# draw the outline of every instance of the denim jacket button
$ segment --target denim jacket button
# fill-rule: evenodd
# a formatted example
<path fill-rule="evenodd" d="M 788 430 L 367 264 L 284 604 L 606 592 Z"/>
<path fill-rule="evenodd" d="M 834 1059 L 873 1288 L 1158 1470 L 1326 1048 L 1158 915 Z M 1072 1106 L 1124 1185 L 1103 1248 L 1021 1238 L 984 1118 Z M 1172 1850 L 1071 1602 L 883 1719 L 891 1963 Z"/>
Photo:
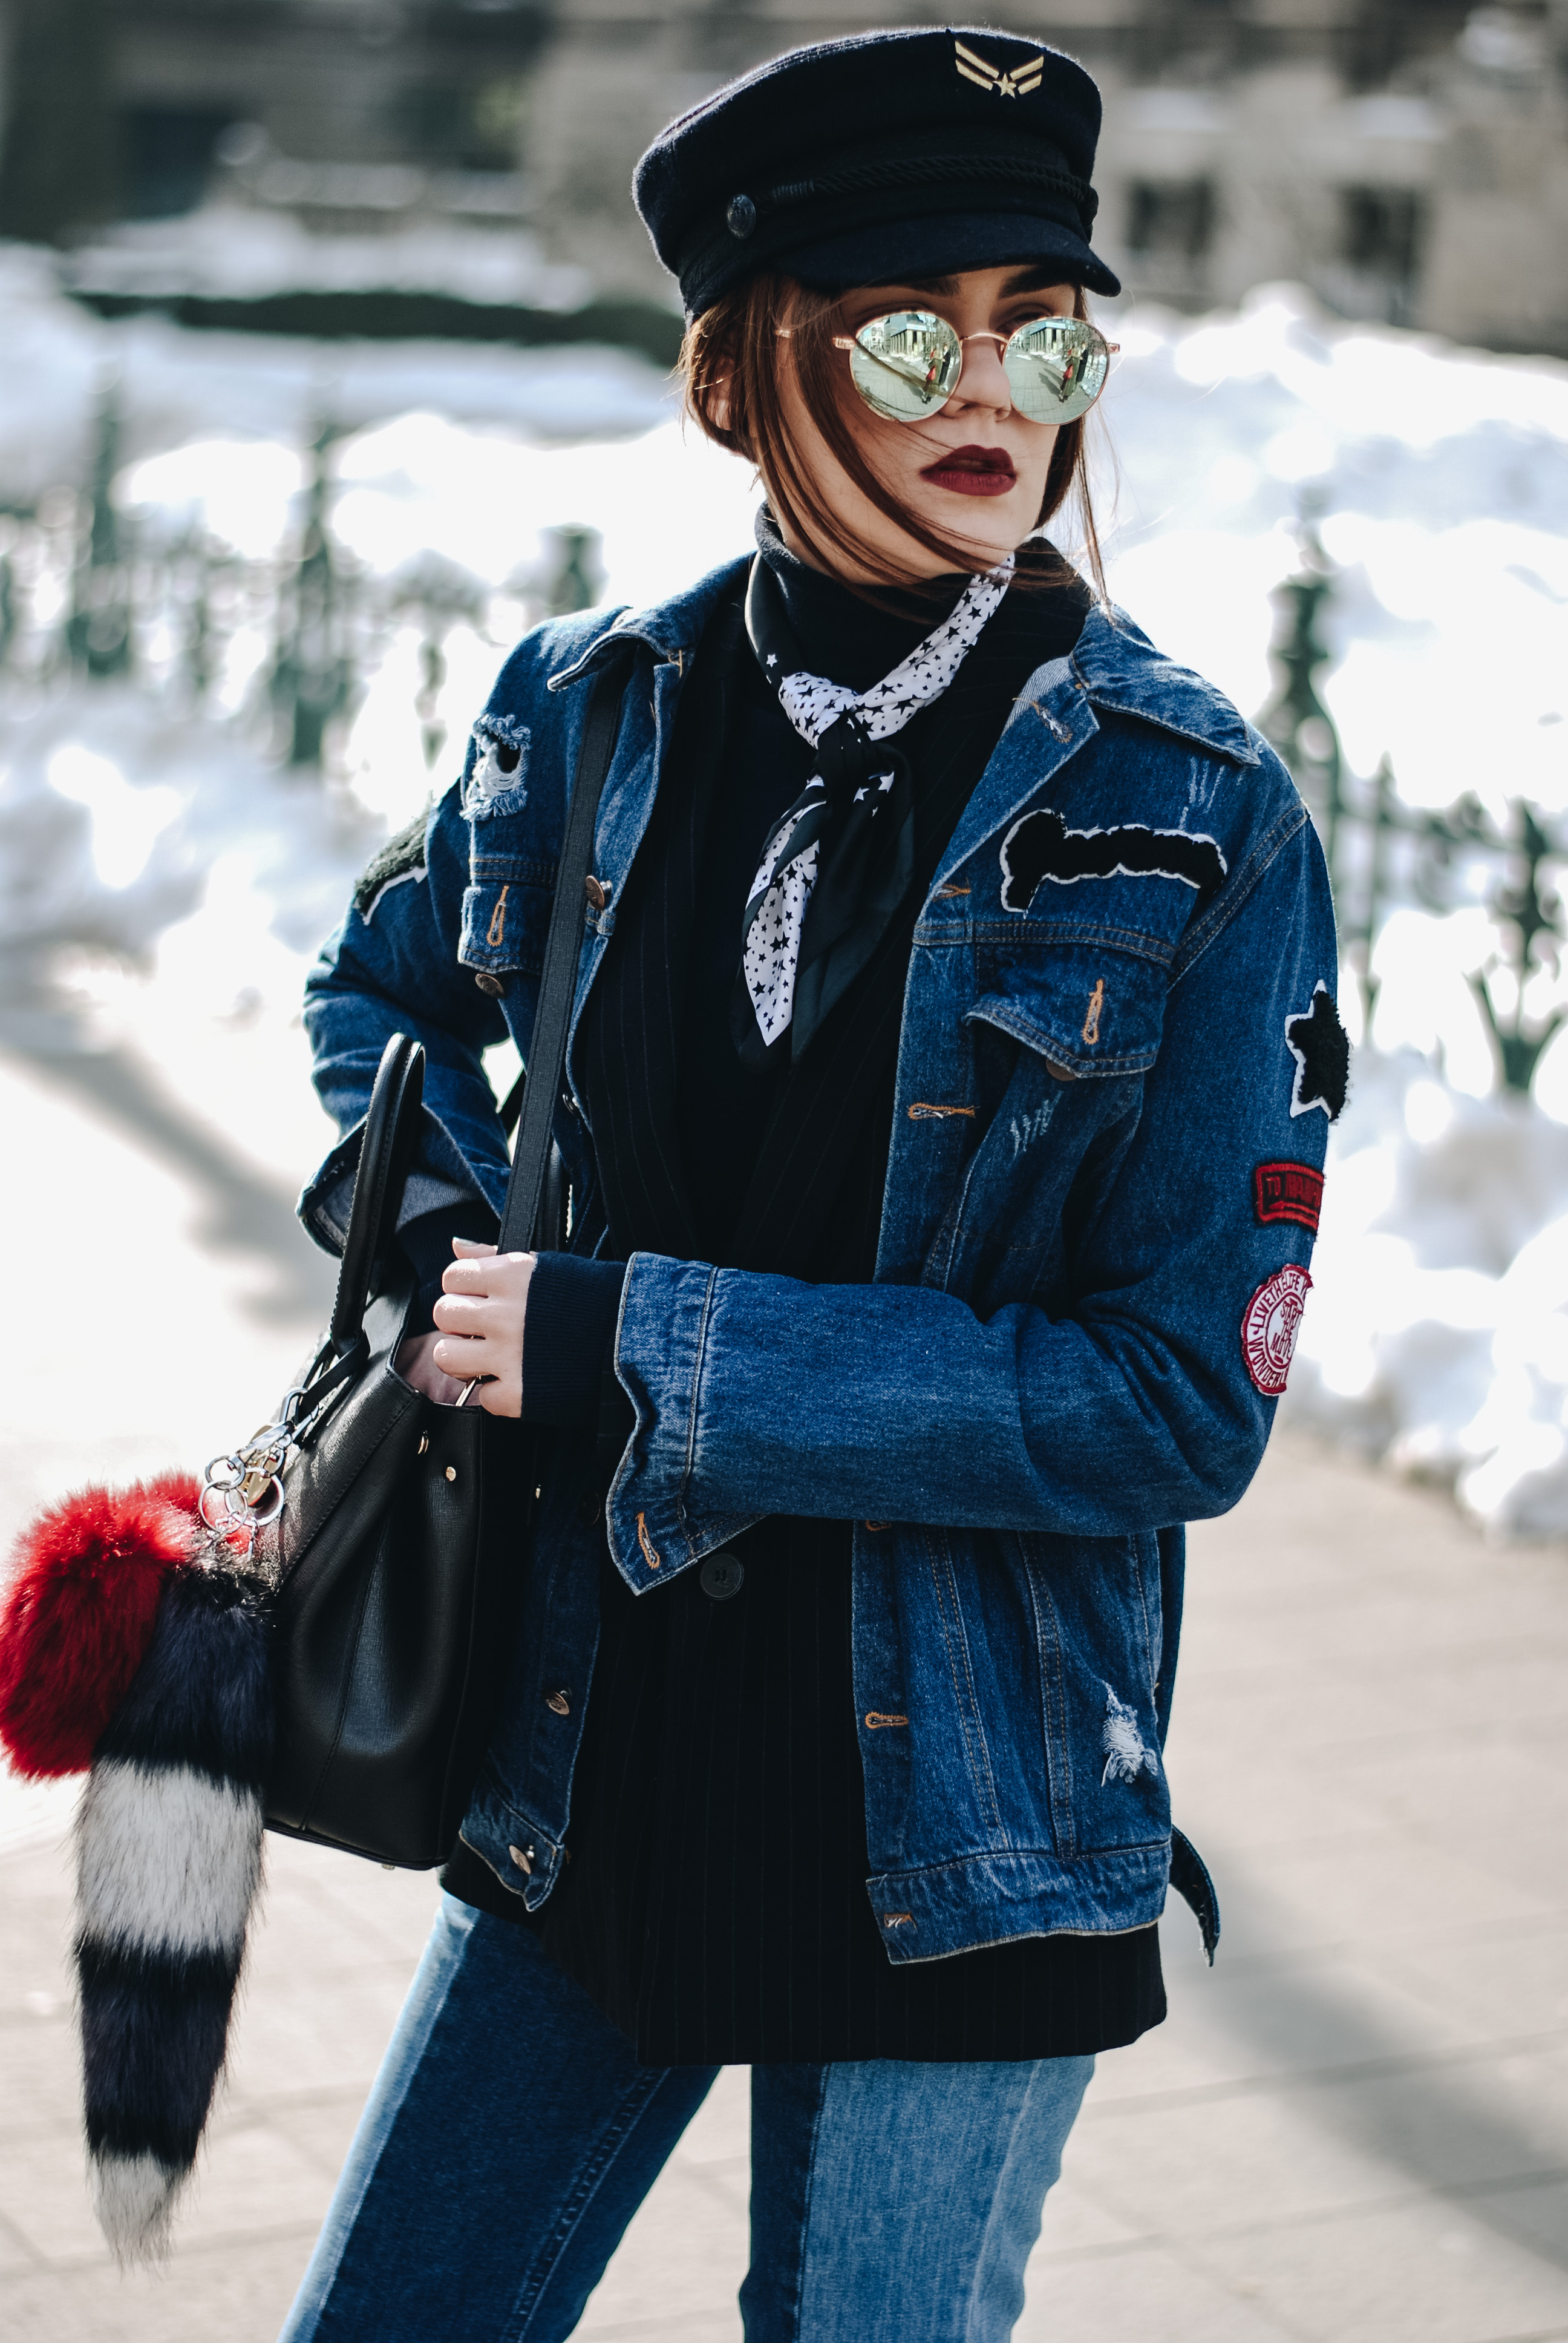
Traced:
<path fill-rule="evenodd" d="M 482 992 L 492 998 L 500 998 L 506 990 L 503 981 L 488 971 L 481 970 L 475 975 L 475 983 Z"/>
<path fill-rule="evenodd" d="M 596 911 L 603 910 L 608 900 L 608 890 L 597 876 L 589 873 L 585 880 L 585 896 L 588 905 Z"/>
<path fill-rule="evenodd" d="M 721 1549 L 708 1557 L 700 1566 L 699 1583 L 704 1594 L 717 1602 L 729 1600 L 739 1592 L 744 1581 L 744 1566 L 733 1553 Z"/>

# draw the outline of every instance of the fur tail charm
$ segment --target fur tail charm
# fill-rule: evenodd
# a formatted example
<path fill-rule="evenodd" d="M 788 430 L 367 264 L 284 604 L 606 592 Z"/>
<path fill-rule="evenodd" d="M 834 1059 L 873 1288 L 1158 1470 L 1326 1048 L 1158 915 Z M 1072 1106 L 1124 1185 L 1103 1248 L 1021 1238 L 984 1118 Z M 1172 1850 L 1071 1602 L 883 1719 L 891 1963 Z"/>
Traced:
<path fill-rule="evenodd" d="M 218 1567 L 177 1571 L 165 1588 L 151 1645 L 125 1703 L 99 1745 L 79 1815 L 77 1940 L 87 2139 L 99 2224 L 122 2262 L 156 2257 L 165 2247 L 176 2195 L 190 2173 L 226 2053 L 228 2020 L 261 1871 L 264 1786 L 270 1757 L 272 1719 L 265 1602 L 254 1585 Z"/>
<path fill-rule="evenodd" d="M 0 1742 L 17 1773 L 33 1780 L 69 1775 L 88 1768 L 95 1745 L 125 1697 L 151 1639 L 160 1593 L 170 1572 L 194 1559 L 201 1529 L 196 1514 L 199 1483 L 190 1475 L 172 1473 L 123 1491 L 92 1489 L 78 1493 L 41 1515 L 22 1536 L 0 1620 Z"/>
<path fill-rule="evenodd" d="M 156 2258 L 166 2251 L 176 2197 L 191 2172 L 226 2050 L 228 2023 L 261 1872 L 263 1801 L 273 1734 L 267 1594 L 235 1566 L 236 1550 L 203 1529 L 196 1513 L 196 1483 L 171 1481 L 124 1493 L 86 1492 L 44 1517 L 23 1540 L 20 1572 L 0 1616 L 0 1737 L 20 1768 L 38 1775 L 91 1768 L 78 1813 L 75 1935 L 87 2144 L 98 2221 L 122 2264 Z"/>

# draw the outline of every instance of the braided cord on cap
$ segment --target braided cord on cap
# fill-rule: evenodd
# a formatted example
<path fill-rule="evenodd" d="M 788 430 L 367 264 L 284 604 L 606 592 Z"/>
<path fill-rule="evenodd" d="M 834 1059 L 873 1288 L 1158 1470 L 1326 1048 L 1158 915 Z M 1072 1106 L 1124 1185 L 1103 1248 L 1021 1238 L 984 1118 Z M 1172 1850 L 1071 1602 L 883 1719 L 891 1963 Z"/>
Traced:
<path fill-rule="evenodd" d="M 760 216 L 810 200 L 883 186 L 929 185 L 932 179 L 1005 179 L 1011 184 L 1067 197 L 1081 214 L 1087 232 L 1098 210 L 1098 196 L 1090 185 L 1063 168 L 1022 158 L 1000 157 L 993 151 L 986 155 L 923 153 L 919 157 L 887 157 L 828 168 L 809 177 L 782 184 L 749 199 Z"/>
<path fill-rule="evenodd" d="M 834 208 L 859 198 L 858 226 L 874 219 L 937 212 L 960 196 L 1004 209 L 1040 209 L 1087 240 L 1099 201 L 1091 186 L 1058 160 L 1042 158 L 1040 143 L 992 136 L 958 145 L 950 140 L 933 150 L 902 138 L 894 146 L 848 161 L 824 156 L 819 164 L 808 158 L 799 175 L 763 188 L 735 188 L 691 228 L 673 269 L 689 297 L 695 291 L 700 307 L 711 284 L 729 272 L 739 245 L 745 247 L 751 266 L 765 265 L 768 257 L 816 235 L 832 232 Z"/>

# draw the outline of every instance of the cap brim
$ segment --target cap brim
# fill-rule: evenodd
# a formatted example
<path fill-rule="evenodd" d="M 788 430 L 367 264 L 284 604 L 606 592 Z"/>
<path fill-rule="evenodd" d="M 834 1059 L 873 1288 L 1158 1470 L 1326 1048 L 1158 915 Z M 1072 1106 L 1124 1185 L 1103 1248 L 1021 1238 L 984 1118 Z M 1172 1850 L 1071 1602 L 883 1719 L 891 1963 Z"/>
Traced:
<path fill-rule="evenodd" d="M 1023 214 L 948 214 L 868 226 L 781 252 L 771 265 L 818 290 L 839 293 L 855 287 L 901 283 L 975 269 L 1035 262 L 1061 264 L 1063 282 L 1075 282 L 1109 297 L 1121 294 L 1121 282 L 1081 238 L 1058 221 Z"/>

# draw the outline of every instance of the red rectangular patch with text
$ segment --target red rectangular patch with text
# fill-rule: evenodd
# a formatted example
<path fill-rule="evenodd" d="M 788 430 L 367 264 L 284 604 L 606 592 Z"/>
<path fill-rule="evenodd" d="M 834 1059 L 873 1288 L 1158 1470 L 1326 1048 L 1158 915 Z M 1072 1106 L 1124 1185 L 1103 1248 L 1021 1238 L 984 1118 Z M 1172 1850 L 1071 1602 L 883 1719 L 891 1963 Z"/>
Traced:
<path fill-rule="evenodd" d="M 1298 1223 L 1314 1233 L 1318 1232 L 1324 1174 L 1306 1165 L 1286 1161 L 1258 1164 L 1254 1172 L 1254 1209 L 1259 1224 L 1284 1222 Z"/>

